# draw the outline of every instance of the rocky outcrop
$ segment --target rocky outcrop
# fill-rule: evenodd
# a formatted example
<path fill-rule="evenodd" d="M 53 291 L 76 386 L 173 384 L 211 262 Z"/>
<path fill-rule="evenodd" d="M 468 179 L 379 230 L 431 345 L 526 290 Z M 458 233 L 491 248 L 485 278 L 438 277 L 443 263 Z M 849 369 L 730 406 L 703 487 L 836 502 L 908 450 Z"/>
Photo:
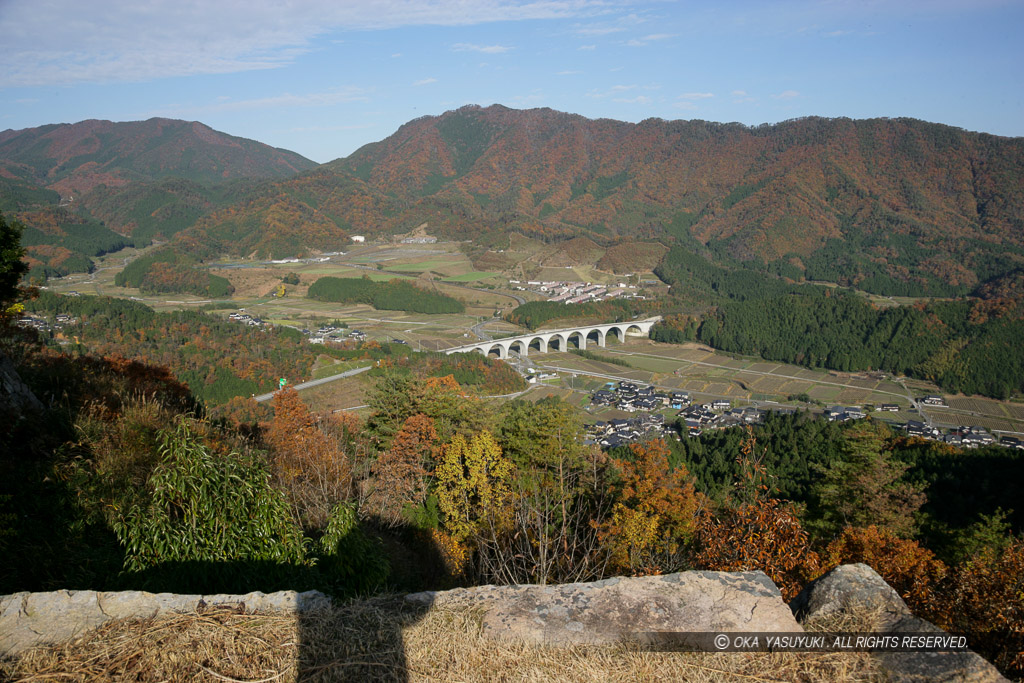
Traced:
<path fill-rule="evenodd" d="M 669 632 L 685 634 L 724 632 L 790 634 L 803 632 L 802 622 L 858 609 L 878 617 L 873 634 L 943 634 L 936 626 L 914 616 L 896 592 L 866 564 L 841 566 L 809 585 L 789 606 L 776 587 L 763 572 L 717 572 L 693 571 L 661 576 L 618 578 L 589 583 L 540 586 L 487 586 L 406 595 L 404 600 L 425 610 L 476 610 L 481 613 L 483 633 L 488 637 L 548 645 L 605 644 L 624 640 L 643 643 L 647 633 Z M 226 606 L 246 611 L 297 615 L 331 607 L 330 599 L 318 592 L 251 593 L 244 595 L 180 595 L 139 592 L 58 591 L 46 593 L 20 593 L 0 597 L 0 656 L 17 654 L 36 645 L 65 642 L 112 619 L 201 612 L 210 607 Z M 953 652 L 875 652 L 879 667 L 889 680 L 911 683 L 922 681 L 980 681 L 985 683 L 1005 680 L 988 662 L 970 651 Z"/>
<path fill-rule="evenodd" d="M 22 381 L 10 359 L 0 353 L 0 413 L 16 419 L 28 412 L 41 411 L 44 407 L 26 384 Z"/>
<path fill-rule="evenodd" d="M 600 644 L 635 638 L 641 633 L 665 631 L 681 632 L 746 631 L 794 632 L 802 630 L 773 582 L 762 572 L 713 572 L 692 571 L 659 576 L 609 579 L 597 582 L 541 586 L 488 586 L 408 595 L 405 600 L 435 607 L 475 606 L 484 610 L 483 627 L 485 634 L 497 638 L 520 639 L 532 643 L 561 644 L 577 643 Z"/>
<path fill-rule="evenodd" d="M 867 564 L 852 564 L 838 567 L 810 584 L 791 602 L 792 611 L 804 622 L 816 618 L 854 609 L 867 610 L 878 615 L 875 630 L 878 634 L 943 634 L 943 630 L 923 619 L 914 616 L 900 596 Z M 972 651 L 959 652 L 879 652 L 873 653 L 890 681 L 904 683 L 970 681 L 985 683 L 1007 680 L 987 661 Z"/>
<path fill-rule="evenodd" d="M 156 594 L 139 591 L 109 592 L 83 591 L 56 591 L 41 593 L 18 593 L 0 597 L 0 654 L 15 654 L 37 645 L 65 642 L 112 619 L 159 616 L 164 614 L 200 612 L 207 607 L 228 606 L 251 612 L 294 613 L 330 606 L 330 601 L 324 594 L 314 591 L 300 593 L 285 591 L 267 594 L 256 592 L 243 595 L 181 595 L 165 593 Z"/>

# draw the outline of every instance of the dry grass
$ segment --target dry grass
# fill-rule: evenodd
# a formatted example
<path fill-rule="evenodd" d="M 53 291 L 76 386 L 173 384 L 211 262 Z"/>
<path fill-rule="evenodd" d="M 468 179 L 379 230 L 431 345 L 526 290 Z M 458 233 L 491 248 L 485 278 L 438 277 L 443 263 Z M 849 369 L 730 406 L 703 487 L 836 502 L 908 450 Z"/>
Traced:
<path fill-rule="evenodd" d="M 855 653 L 687 653 L 635 651 L 624 647 L 548 647 L 486 639 L 481 632 L 481 612 L 469 609 L 428 611 L 406 604 L 399 598 L 378 598 L 345 604 L 325 611 L 299 617 L 247 614 L 225 608 L 155 619 L 113 621 L 62 647 L 38 648 L 0 664 L 0 678 L 15 681 L 86 681 L 109 680 L 167 681 L 425 680 L 464 681 L 617 681 L 656 680 L 713 681 L 862 681 L 881 678 L 868 655 Z M 815 630 L 859 630 L 860 623 L 846 619 L 810 626 Z"/>

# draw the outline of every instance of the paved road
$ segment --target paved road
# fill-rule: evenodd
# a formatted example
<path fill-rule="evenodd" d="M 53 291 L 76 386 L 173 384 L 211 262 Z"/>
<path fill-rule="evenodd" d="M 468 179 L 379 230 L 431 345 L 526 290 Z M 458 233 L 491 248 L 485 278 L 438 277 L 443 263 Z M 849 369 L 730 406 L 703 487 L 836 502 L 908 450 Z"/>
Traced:
<path fill-rule="evenodd" d="M 297 390 L 301 390 L 317 386 L 340 379 L 357 375 L 370 369 L 374 366 L 365 366 L 350 370 L 331 376 L 320 379 L 312 380 L 291 386 Z M 256 401 L 261 402 L 271 399 L 276 392 L 265 393 L 254 397 Z"/>
<path fill-rule="evenodd" d="M 471 327 L 471 332 L 481 340 L 486 341 L 490 341 L 494 338 L 484 330 L 484 327 L 491 322 L 493 322 L 497 319 L 492 318 L 477 324 Z"/>

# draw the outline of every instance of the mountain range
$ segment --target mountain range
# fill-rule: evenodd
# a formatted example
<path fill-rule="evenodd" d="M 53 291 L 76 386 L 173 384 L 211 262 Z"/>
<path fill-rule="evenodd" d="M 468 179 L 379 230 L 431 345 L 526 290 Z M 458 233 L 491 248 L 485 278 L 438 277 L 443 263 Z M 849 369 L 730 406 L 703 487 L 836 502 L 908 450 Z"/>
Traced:
<path fill-rule="evenodd" d="M 300 156 L 215 132 L 201 124 L 156 119 L 131 125 L 94 122 L 0 133 L 0 180 L 19 192 L 18 217 L 32 228 L 42 207 L 105 223 L 108 230 L 137 239 L 170 238 L 173 247 L 200 259 L 222 254 L 282 257 L 339 247 L 354 233 L 380 237 L 421 229 L 444 238 L 474 241 L 468 251 L 476 260 L 495 264 L 514 233 L 555 243 L 579 237 L 626 254 L 637 243 L 664 245 L 654 251 L 669 260 L 681 248 L 721 267 L 759 269 L 787 278 L 834 281 L 885 294 L 948 295 L 1019 288 L 1024 249 L 1024 139 L 999 137 L 911 119 L 800 119 L 762 126 L 650 119 L 637 124 L 578 116 L 545 109 L 515 110 L 496 105 L 484 108 L 472 106 L 410 121 L 386 139 L 364 146 L 348 157 L 318 166 Z"/>
<path fill-rule="evenodd" d="M 215 131 L 201 123 L 156 118 L 145 121 L 121 123 L 95 120 L 0 132 L 0 210 L 15 214 L 27 227 L 23 240 L 32 264 L 54 273 L 88 269 L 91 257 L 135 243 L 147 243 L 153 238 L 166 238 L 217 207 L 237 198 L 239 192 L 259 181 L 286 178 L 317 164 L 293 152 L 272 148 L 265 144 Z"/>

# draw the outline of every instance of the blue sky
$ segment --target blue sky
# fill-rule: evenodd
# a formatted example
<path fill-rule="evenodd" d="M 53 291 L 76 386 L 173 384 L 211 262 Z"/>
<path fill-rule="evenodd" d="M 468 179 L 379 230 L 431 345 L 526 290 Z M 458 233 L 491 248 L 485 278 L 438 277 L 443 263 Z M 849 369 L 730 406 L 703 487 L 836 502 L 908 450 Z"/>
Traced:
<path fill-rule="evenodd" d="M 500 103 L 513 108 L 549 107 L 590 117 L 637 121 L 649 118 L 736 121 L 751 125 L 809 115 L 858 118 L 907 116 L 1005 136 L 1024 136 L 1024 0 L 792 0 L 788 1 L 466 0 L 111 0 L 0 0 L 0 130 L 96 118 L 123 121 L 159 116 L 201 121 L 216 129 L 296 151 L 320 163 L 347 155 L 364 144 L 385 138 L 410 119 L 472 104 Z"/>

